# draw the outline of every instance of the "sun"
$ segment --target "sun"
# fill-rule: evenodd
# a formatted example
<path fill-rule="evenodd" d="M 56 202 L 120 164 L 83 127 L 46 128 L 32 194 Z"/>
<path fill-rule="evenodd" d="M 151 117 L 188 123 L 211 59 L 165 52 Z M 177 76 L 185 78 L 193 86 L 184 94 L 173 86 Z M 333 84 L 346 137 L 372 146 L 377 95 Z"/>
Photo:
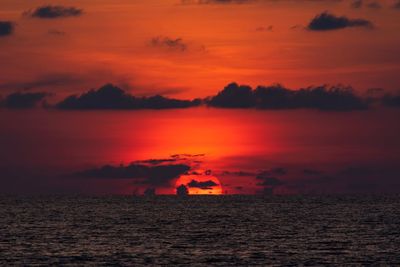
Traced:
<path fill-rule="evenodd" d="M 186 186 L 188 190 L 189 195 L 219 195 L 223 194 L 223 190 L 220 182 L 218 178 L 212 175 L 183 175 L 175 182 L 175 188 L 176 188 L 182 185 Z"/>

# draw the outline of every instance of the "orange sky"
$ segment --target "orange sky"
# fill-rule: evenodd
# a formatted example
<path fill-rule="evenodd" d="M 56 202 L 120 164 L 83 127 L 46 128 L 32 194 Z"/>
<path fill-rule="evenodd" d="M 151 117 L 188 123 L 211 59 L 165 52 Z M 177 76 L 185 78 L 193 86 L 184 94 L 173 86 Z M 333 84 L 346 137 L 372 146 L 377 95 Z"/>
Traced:
<path fill-rule="evenodd" d="M 15 32 L 10 36 L 0 38 L 0 58 L 1 62 L 0 93 L 23 88 L 25 83 L 57 77 L 66 81 L 59 83 L 43 85 L 31 89 L 51 91 L 60 97 L 73 92 L 81 92 L 108 82 L 130 89 L 135 94 L 143 95 L 162 94 L 177 97 L 202 97 L 213 94 L 232 81 L 251 85 L 280 83 L 293 88 L 319 84 L 349 84 L 360 90 L 372 88 L 398 89 L 400 65 L 400 11 L 390 7 L 394 1 L 381 1 L 382 9 L 366 8 L 352 9 L 349 1 L 258 1 L 247 4 L 181 4 L 179 0 L 124 1 L 120 0 L 84 1 L 51 1 L 55 5 L 72 6 L 83 9 L 84 15 L 72 18 L 42 19 L 21 16 L 24 11 L 43 5 L 43 1 L 0 0 L 0 20 L 9 20 L 16 23 Z M 336 15 L 367 19 L 374 23 L 376 29 L 352 28 L 326 32 L 313 32 L 299 27 L 291 29 L 294 25 L 306 26 L 313 17 L 326 10 Z M 173 40 L 180 38 L 186 47 L 185 51 L 164 46 L 151 46 L 151 40 L 158 36 L 167 37 Z M 270 26 L 272 30 L 256 31 L 257 28 Z"/>

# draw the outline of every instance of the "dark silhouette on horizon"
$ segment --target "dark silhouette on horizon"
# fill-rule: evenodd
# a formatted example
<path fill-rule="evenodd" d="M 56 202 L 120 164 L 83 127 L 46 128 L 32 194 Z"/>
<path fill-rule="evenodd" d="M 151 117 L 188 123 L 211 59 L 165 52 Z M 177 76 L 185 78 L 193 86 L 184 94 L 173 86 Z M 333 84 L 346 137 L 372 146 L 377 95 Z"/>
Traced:
<path fill-rule="evenodd" d="M 178 186 L 176 190 L 177 196 L 181 197 L 185 197 L 189 195 L 189 192 L 187 186 L 186 186 L 182 184 L 181 186 L 180 184 L 179 188 Z"/>

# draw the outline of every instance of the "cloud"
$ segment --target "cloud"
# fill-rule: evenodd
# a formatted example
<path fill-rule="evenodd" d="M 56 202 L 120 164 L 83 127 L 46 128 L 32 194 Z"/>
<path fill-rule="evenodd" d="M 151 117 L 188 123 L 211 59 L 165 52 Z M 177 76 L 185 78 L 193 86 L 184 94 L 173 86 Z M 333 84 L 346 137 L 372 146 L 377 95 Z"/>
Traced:
<path fill-rule="evenodd" d="M 57 5 L 46 5 L 44 6 L 40 6 L 35 9 L 24 12 L 24 16 L 29 16 L 34 18 L 47 19 L 63 18 L 70 17 L 75 17 L 80 16 L 83 14 L 83 10 L 75 7 L 68 7 Z"/>
<path fill-rule="evenodd" d="M 362 8 L 363 4 L 363 0 L 354 0 L 351 4 L 350 6 L 355 9 L 357 9 Z"/>
<path fill-rule="evenodd" d="M 382 6 L 379 2 L 375 1 L 368 3 L 367 6 L 368 8 L 375 9 L 381 9 L 382 7 Z"/>
<path fill-rule="evenodd" d="M 48 31 L 48 34 L 58 36 L 65 36 L 66 34 L 66 32 L 54 29 L 52 29 Z"/>
<path fill-rule="evenodd" d="M 298 30 L 306 28 L 302 25 L 298 24 L 297 24 L 292 26 L 288 29 L 293 30 Z"/>
<path fill-rule="evenodd" d="M 188 45 L 184 42 L 182 38 L 174 38 L 159 36 L 152 38 L 150 42 L 153 47 L 157 47 L 164 48 L 171 50 L 173 50 L 183 52 L 187 50 L 188 49 Z"/>
<path fill-rule="evenodd" d="M 273 30 L 273 25 L 271 25 L 264 27 L 265 26 L 261 26 L 257 28 L 256 27 L 256 31 L 265 32 L 272 32 Z"/>
<path fill-rule="evenodd" d="M 139 184 L 144 184 L 152 186 L 168 186 L 171 180 L 177 178 L 181 175 L 187 173 L 191 168 L 189 165 L 185 164 L 155 165 L 157 166 L 136 163 L 132 163 L 126 166 L 122 165 L 118 166 L 106 165 L 99 168 L 90 169 L 79 172 L 73 175 L 79 177 L 85 178 L 104 179 L 134 179 Z"/>
<path fill-rule="evenodd" d="M 287 170 L 285 168 L 277 167 L 278 168 L 273 168 L 268 171 L 267 172 L 271 174 L 279 175 L 283 175 L 287 174 Z"/>
<path fill-rule="evenodd" d="M 384 106 L 391 107 L 400 107 L 400 95 L 398 95 L 386 94 L 382 99 L 382 101 L 381 101 Z"/>
<path fill-rule="evenodd" d="M 213 189 L 211 188 L 219 185 L 213 181 L 210 180 L 206 181 L 200 182 L 196 180 L 190 180 L 192 181 L 188 183 L 187 186 L 191 188 L 198 188 L 204 190 L 208 190 Z"/>
<path fill-rule="evenodd" d="M 224 176 L 229 175 L 243 177 L 252 176 L 256 176 L 257 174 L 257 173 L 245 171 L 224 171 L 217 175 L 222 176 Z"/>
<path fill-rule="evenodd" d="M 182 0 L 181 3 L 184 4 L 198 4 L 202 5 L 217 4 L 244 4 L 256 2 L 258 0 Z"/>
<path fill-rule="evenodd" d="M 181 185 L 177 187 L 176 190 L 176 194 L 179 196 L 187 196 L 189 193 L 187 186 L 183 185 Z"/>
<path fill-rule="evenodd" d="M 257 179 L 262 179 L 262 182 L 257 185 L 261 185 L 265 187 L 274 187 L 279 186 L 284 184 L 284 182 L 279 179 L 275 177 L 267 176 L 265 176 L 261 178 L 259 177 L 261 176 L 257 176 Z"/>
<path fill-rule="evenodd" d="M 207 51 L 204 45 L 200 44 L 190 43 L 185 41 L 181 38 L 173 38 L 166 36 L 156 36 L 151 39 L 149 43 L 151 47 L 164 50 L 164 51 L 175 52 L 183 53 L 186 52 L 197 52 L 202 53 L 207 52 Z"/>
<path fill-rule="evenodd" d="M 400 10 L 400 0 L 397 0 L 393 6 L 394 9 L 396 9 Z"/>
<path fill-rule="evenodd" d="M 0 89 L 24 90 L 46 87 L 50 87 L 70 85 L 75 85 L 80 83 L 84 81 L 84 78 L 73 74 L 63 73 L 55 73 L 41 76 L 36 79 L 28 81 L 16 81 L 10 82 L 0 83 Z"/>
<path fill-rule="evenodd" d="M 147 188 L 146 190 L 145 188 L 144 195 L 148 197 L 155 196 L 156 194 L 156 189 L 154 188 Z"/>
<path fill-rule="evenodd" d="M 336 86 L 330 87 L 324 86 L 305 88 L 294 90 L 287 89 L 280 85 L 264 86 L 258 86 L 254 91 L 250 86 L 242 85 L 235 83 L 231 83 L 215 96 L 205 100 L 209 106 L 227 108 L 248 108 L 271 109 L 293 109 L 306 108 L 324 110 L 334 110 L 341 111 L 366 109 L 368 106 L 363 99 L 355 95 L 351 87 Z"/>
<path fill-rule="evenodd" d="M 256 177 L 257 185 L 263 187 L 261 193 L 265 194 L 286 193 L 302 194 L 317 193 L 331 194 L 344 193 L 350 194 L 355 193 L 398 193 L 400 186 L 400 182 L 398 178 L 400 174 L 400 170 L 396 165 L 390 164 L 372 163 L 363 163 L 365 164 L 343 166 L 328 170 L 317 170 L 313 168 L 305 168 L 301 166 L 295 167 L 290 169 L 290 174 L 286 175 L 284 180 L 268 171 L 260 172 Z"/>
<path fill-rule="evenodd" d="M 261 172 L 256 177 L 257 185 L 262 187 L 264 194 L 289 193 L 301 194 L 318 193 L 332 194 L 341 193 L 374 193 L 397 192 L 400 188 L 400 182 L 398 178 L 400 174 L 400 169 L 395 165 L 391 163 L 378 163 L 370 162 L 351 165 L 346 165 L 322 170 L 316 169 L 312 166 L 305 166 L 299 165 L 286 170 L 285 178 L 281 179 L 280 175 L 272 173 L 272 170 L 276 170 L 281 168 L 275 168 Z"/>
<path fill-rule="evenodd" d="M 0 21 L 0 37 L 7 36 L 11 35 L 13 33 L 14 29 L 14 23 L 10 21 Z"/>
<path fill-rule="evenodd" d="M 173 158 L 169 158 L 167 159 L 152 159 L 137 161 L 137 163 L 145 163 L 153 165 L 158 165 L 164 163 L 176 162 L 178 160 Z"/>
<path fill-rule="evenodd" d="M 318 170 L 310 169 L 304 169 L 303 172 L 304 174 L 309 175 L 319 175 L 323 174 L 323 172 Z"/>
<path fill-rule="evenodd" d="M 344 16 L 339 17 L 334 15 L 327 12 L 323 12 L 312 19 L 308 25 L 306 29 L 313 31 L 326 31 L 337 30 L 352 27 L 362 27 L 371 29 L 373 26 L 372 22 L 364 19 L 350 19 Z"/>
<path fill-rule="evenodd" d="M 26 93 L 16 92 L 18 93 L 13 93 L 7 96 L 6 97 L 2 102 L 2 104 L 0 101 L 0 106 L 3 106 L 7 108 L 14 109 L 22 109 L 31 108 L 35 107 L 38 103 L 42 102 L 47 95 L 47 93 L 38 92 L 34 93 Z"/>
<path fill-rule="evenodd" d="M 351 3 L 350 7 L 354 8 L 355 9 L 359 9 L 363 7 L 364 6 L 371 9 L 380 9 L 382 8 L 382 4 L 381 3 L 377 1 L 373 1 L 366 4 L 364 0 L 355 0 Z"/>
<path fill-rule="evenodd" d="M 217 107 L 232 108 L 249 108 L 255 106 L 255 101 L 252 89 L 250 86 L 243 85 L 239 85 L 236 83 L 232 83 L 227 86 L 215 96 L 211 98 L 207 103 L 211 106 Z"/>
<path fill-rule="evenodd" d="M 182 108 L 186 108 L 200 105 L 200 100 L 182 100 L 167 98 L 159 95 L 150 97 L 136 97 L 111 84 L 107 84 L 96 90 L 91 90 L 78 96 L 79 95 L 73 95 L 68 97 L 57 104 L 55 108 L 69 110 L 81 110 L 104 109 L 161 109 Z"/>
<path fill-rule="evenodd" d="M 280 2 L 329 2 L 339 2 L 342 0 L 181 0 L 181 4 L 186 5 L 196 4 L 199 5 L 219 5 L 240 4 L 245 4 L 260 3 L 264 3 L 273 2 L 271 3 Z"/>
<path fill-rule="evenodd" d="M 261 180 L 261 182 L 257 183 L 258 186 L 262 186 L 263 188 L 262 194 L 269 195 L 273 195 L 276 188 L 285 184 L 283 181 L 276 177 L 270 175 L 272 174 L 268 171 L 264 171 L 264 172 L 259 173 L 256 177 L 257 180 Z"/>

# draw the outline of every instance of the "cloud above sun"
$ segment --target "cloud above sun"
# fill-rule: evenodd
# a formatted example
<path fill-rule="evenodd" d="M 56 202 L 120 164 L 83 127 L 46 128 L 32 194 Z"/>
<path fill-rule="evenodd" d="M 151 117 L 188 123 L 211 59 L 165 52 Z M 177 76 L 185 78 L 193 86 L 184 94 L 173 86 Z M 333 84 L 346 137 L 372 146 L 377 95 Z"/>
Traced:
<path fill-rule="evenodd" d="M 279 84 L 268 86 L 259 86 L 254 89 L 250 86 L 231 83 L 215 95 L 201 99 L 184 100 L 166 97 L 159 95 L 144 97 L 138 97 L 112 84 L 106 84 L 96 90 L 93 89 L 79 95 L 71 95 L 53 105 L 47 103 L 45 107 L 63 110 L 131 110 L 154 109 L 178 109 L 196 107 L 203 105 L 216 108 L 245 109 L 253 108 L 267 110 L 275 110 L 312 109 L 328 111 L 353 111 L 370 109 L 373 104 L 391 107 L 399 107 L 399 94 L 382 92 L 377 96 L 363 96 L 356 94 L 353 88 L 340 85 L 330 86 L 325 85 L 296 89 L 289 89 Z M 6 96 L 4 100 L 0 100 L 0 107 L 13 108 L 32 108 L 43 102 L 51 93 L 41 92 L 15 92 Z M 28 88 L 34 88 L 43 84 L 31 83 Z M 58 83 L 58 79 L 49 82 Z M 66 77 L 59 77 L 63 80 Z"/>

